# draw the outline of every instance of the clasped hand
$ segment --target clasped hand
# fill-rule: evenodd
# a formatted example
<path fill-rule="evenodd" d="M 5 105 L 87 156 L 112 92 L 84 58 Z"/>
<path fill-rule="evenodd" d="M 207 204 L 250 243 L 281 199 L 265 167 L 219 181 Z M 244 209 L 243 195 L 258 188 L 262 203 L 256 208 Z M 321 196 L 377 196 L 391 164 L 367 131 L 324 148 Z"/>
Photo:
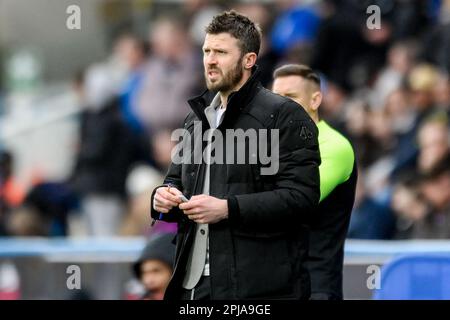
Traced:
<path fill-rule="evenodd" d="M 202 194 L 194 196 L 187 202 L 183 203 L 179 196 L 183 193 L 174 187 L 159 187 L 154 195 L 153 208 L 157 211 L 163 213 L 167 213 L 174 207 L 178 206 L 188 218 L 197 223 L 206 224 L 214 224 L 228 217 L 228 209 L 227 200 L 221 199 L 211 196 Z"/>

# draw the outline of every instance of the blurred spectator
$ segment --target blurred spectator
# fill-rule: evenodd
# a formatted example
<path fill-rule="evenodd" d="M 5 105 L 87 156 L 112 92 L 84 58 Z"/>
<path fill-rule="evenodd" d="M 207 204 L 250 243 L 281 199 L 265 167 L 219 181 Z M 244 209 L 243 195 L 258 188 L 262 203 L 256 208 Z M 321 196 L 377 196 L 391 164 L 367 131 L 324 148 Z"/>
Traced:
<path fill-rule="evenodd" d="M 374 3 L 380 7 L 384 18 L 389 20 L 392 26 L 392 38 L 396 41 L 420 36 L 425 32 L 432 23 L 429 12 L 432 1 L 411 1 L 395 0 L 387 2 L 383 0 L 375 0 Z"/>
<path fill-rule="evenodd" d="M 358 178 L 357 185 L 354 208 L 351 217 L 348 233 L 348 238 L 379 240 L 386 240 L 390 239 L 394 236 L 395 228 L 395 216 L 389 207 L 379 203 L 373 199 L 367 191 L 365 185 L 367 182 L 362 178 Z M 358 177 L 364 177 L 361 171 Z"/>
<path fill-rule="evenodd" d="M 373 111 L 369 112 L 368 117 L 368 129 L 373 139 L 377 141 L 378 149 L 378 153 L 377 158 L 388 156 L 393 150 L 395 146 L 395 140 L 393 128 L 391 124 L 390 119 L 387 112 L 383 111 Z"/>
<path fill-rule="evenodd" d="M 145 73 L 141 89 L 137 98 L 138 114 L 141 120 L 151 132 L 156 132 L 162 129 L 177 127 L 181 126 L 182 122 L 189 110 L 187 100 L 192 94 L 195 87 L 199 85 L 201 72 L 199 56 L 193 49 L 183 25 L 176 18 L 163 17 L 152 23 L 150 31 L 150 40 L 152 53 L 145 68 Z"/>
<path fill-rule="evenodd" d="M 419 154 L 417 164 L 417 170 L 421 173 L 426 173 L 434 169 L 435 166 L 450 155 L 450 139 L 449 122 L 446 114 L 442 113 L 437 113 L 426 120 L 420 128 L 418 134 Z"/>
<path fill-rule="evenodd" d="M 392 203 L 392 207 L 403 221 L 403 227 L 399 231 L 403 238 L 428 239 L 450 239 L 450 157 L 446 157 L 431 170 L 422 174 L 415 179 L 410 179 L 405 183 L 398 185 L 394 193 Z"/>
<path fill-rule="evenodd" d="M 115 95 L 119 95 L 123 87 L 126 82 L 130 72 L 130 67 L 129 63 L 130 61 L 126 59 L 129 46 L 129 38 L 126 36 L 119 36 L 113 40 L 113 45 L 112 50 L 109 56 L 102 63 L 103 67 L 108 74 L 109 80 L 108 86 L 110 91 Z"/>
<path fill-rule="evenodd" d="M 192 40 L 194 45 L 200 49 L 203 44 L 205 35 L 205 28 L 212 19 L 214 15 L 219 14 L 221 10 L 214 0 L 183 0 L 183 14 L 189 22 L 189 35 Z"/>
<path fill-rule="evenodd" d="M 324 73 L 332 82 L 336 83 L 345 90 L 352 90 L 367 85 L 374 75 L 384 64 L 388 45 L 391 39 L 392 29 L 387 19 L 381 18 L 381 25 L 380 29 L 369 30 L 366 25 L 366 5 L 357 1 L 347 0 L 335 1 L 327 0 L 322 2 L 321 13 L 324 21 L 320 24 L 312 61 L 312 67 Z"/>
<path fill-rule="evenodd" d="M 19 206 L 22 202 L 24 198 L 25 192 L 23 188 L 14 176 L 13 172 L 14 168 L 14 157 L 10 152 L 6 151 L 0 151 L 0 197 L 2 201 L 6 207 L 11 208 Z"/>
<path fill-rule="evenodd" d="M 23 206 L 13 210 L 8 220 L 7 225 L 7 231 L 9 236 L 24 237 L 45 237 L 49 235 L 50 231 L 50 220 L 48 216 L 41 212 L 37 209 L 30 206 Z"/>
<path fill-rule="evenodd" d="M 348 92 L 343 89 L 340 85 L 331 81 L 322 81 L 323 91 L 323 97 L 322 104 L 320 110 L 320 117 L 324 119 L 340 132 L 346 134 L 346 112 L 348 100 Z"/>
<path fill-rule="evenodd" d="M 362 100 L 358 99 L 354 99 L 348 103 L 345 112 L 342 112 L 343 117 L 341 126 L 344 125 L 344 129 L 342 130 L 348 137 L 354 146 L 355 150 L 355 156 L 362 169 L 366 168 L 378 159 L 383 151 L 377 147 L 377 142 L 371 134 L 370 127 L 370 106 Z"/>
<path fill-rule="evenodd" d="M 414 167 L 405 168 L 399 175 L 398 180 L 393 192 L 392 202 L 392 207 L 399 216 L 398 233 L 398 237 L 414 238 L 421 237 L 432 238 L 432 231 L 426 233 L 423 228 L 440 228 L 437 226 L 429 226 L 428 224 L 434 225 L 432 212 L 433 208 L 429 198 L 434 196 L 423 191 L 433 190 L 441 195 L 445 196 L 446 191 L 440 190 L 435 187 L 440 183 L 435 184 L 431 183 L 436 175 L 432 173 L 440 170 L 437 168 L 446 162 L 450 162 L 449 158 L 450 152 L 448 121 L 447 116 L 443 113 L 438 113 L 430 116 L 421 125 L 417 135 L 417 139 L 419 151 L 416 163 Z M 427 182 L 421 183 L 420 177 L 424 177 Z M 441 211 L 441 203 L 439 207 Z M 436 230 L 436 232 L 443 232 Z"/>
<path fill-rule="evenodd" d="M 410 112 L 414 118 L 409 129 L 400 135 L 397 136 L 398 140 L 394 154 L 396 163 L 392 175 L 394 179 L 403 171 L 410 170 L 415 167 L 418 154 L 418 150 L 416 142 L 417 134 L 420 125 L 428 116 L 434 112 L 435 108 L 433 96 L 433 91 L 439 79 L 439 74 L 437 69 L 431 65 L 422 63 L 414 67 L 410 72 L 407 79 L 408 100 L 410 104 Z"/>
<path fill-rule="evenodd" d="M 397 42 L 391 46 L 388 52 L 388 63 L 386 67 L 382 69 L 375 82 L 373 89 L 370 93 L 370 101 L 372 108 L 379 109 L 383 107 L 383 103 L 392 92 L 400 88 L 407 74 L 415 61 L 417 46 L 414 42 L 411 41 Z"/>
<path fill-rule="evenodd" d="M 147 48 L 145 44 L 132 35 L 123 35 L 120 41 L 121 45 L 119 48 L 119 56 L 128 71 L 128 75 L 124 85 L 120 93 L 120 107 L 125 121 L 133 132 L 138 136 L 143 135 L 144 127 L 144 123 L 142 123 L 137 114 L 137 107 L 136 102 L 137 96 L 141 88 L 144 75 L 144 68 L 147 52 Z"/>
<path fill-rule="evenodd" d="M 297 0 L 274 0 L 275 6 L 277 11 L 276 11 L 277 13 L 282 12 L 291 8 L 296 5 L 301 1 Z M 305 2 L 307 1 L 303 1 L 301 2 Z"/>
<path fill-rule="evenodd" d="M 139 299 L 150 300 L 162 300 L 173 271 L 173 266 L 175 254 L 175 246 L 172 242 L 175 235 L 172 233 L 166 233 L 152 237 L 142 252 L 140 258 L 133 265 L 133 270 L 135 277 L 141 281 L 145 289 L 145 294 Z"/>
<path fill-rule="evenodd" d="M 25 191 L 17 181 L 13 174 L 14 166 L 14 159 L 12 154 L 5 150 L 0 150 L 0 236 L 8 234 L 7 228 L 8 220 L 11 213 L 10 210 L 18 207 L 23 201 L 25 195 Z"/>
<path fill-rule="evenodd" d="M 257 62 L 258 67 L 259 65 L 260 77 L 260 81 L 264 87 L 269 87 L 272 82 L 272 76 L 275 69 L 280 62 L 281 56 L 273 47 L 269 37 L 269 31 L 273 22 L 270 9 L 266 6 L 259 3 L 254 2 L 250 3 L 239 4 L 235 7 L 236 11 L 249 17 L 253 21 L 259 25 L 262 31 L 261 46 Z"/>
<path fill-rule="evenodd" d="M 399 145 L 399 140 L 408 133 L 412 136 L 416 118 L 415 114 L 409 104 L 408 96 L 403 89 L 398 89 L 389 95 L 383 108 L 379 110 L 375 109 L 370 109 L 369 105 L 365 105 L 364 114 L 361 114 L 359 120 L 353 116 L 353 118 L 348 118 L 347 126 L 349 129 L 349 133 L 359 146 L 359 160 L 366 169 L 365 174 L 367 190 L 371 197 L 384 206 L 388 206 L 390 200 L 391 184 L 392 174 L 398 164 L 397 156 Z M 414 152 L 415 148 L 405 143 L 403 148 L 408 152 Z M 358 113 L 358 106 L 350 104 L 347 111 L 352 112 L 354 107 L 356 113 Z M 355 128 L 359 129 L 359 131 L 355 136 Z M 359 125 L 352 124 L 356 119 Z"/>
<path fill-rule="evenodd" d="M 366 147 L 373 148 L 377 151 L 370 151 L 373 157 L 372 161 L 366 170 L 367 189 L 371 196 L 384 206 L 388 206 L 389 199 L 390 175 L 395 166 L 395 160 L 392 156 L 392 153 L 395 149 L 396 145 L 396 141 L 393 129 L 386 112 L 384 111 L 369 111 L 368 116 L 368 132 L 371 139 L 368 141 L 373 142 Z"/>
<path fill-rule="evenodd" d="M 75 166 L 72 174 L 71 185 L 81 198 L 81 209 L 87 219 L 89 228 L 89 235 L 114 235 L 118 233 L 121 222 L 125 209 L 124 203 L 125 193 L 125 181 L 129 168 L 137 160 L 137 143 L 135 137 L 125 124 L 119 108 L 118 100 L 111 85 L 109 70 L 102 65 L 94 65 L 87 72 L 84 88 L 85 104 L 85 109 L 82 113 L 81 119 L 80 144 Z"/>
<path fill-rule="evenodd" d="M 280 55 L 287 55 L 291 52 L 296 52 L 296 49 L 305 45 L 309 45 L 313 43 L 316 37 L 320 21 L 320 18 L 315 7 L 307 5 L 293 5 L 285 9 L 277 18 L 271 32 L 271 45 L 276 52 Z M 309 61 L 295 61 L 298 63 L 309 63 Z"/>
<path fill-rule="evenodd" d="M 71 191 L 67 185 L 62 183 L 46 182 L 34 186 L 27 194 L 22 206 L 12 211 L 7 226 L 9 234 L 15 236 L 66 236 L 68 231 L 67 220 L 69 214 L 77 209 L 78 205 L 78 200 L 75 194 Z"/>
<path fill-rule="evenodd" d="M 439 80 L 439 74 L 438 69 L 434 66 L 429 64 L 421 63 L 412 69 L 408 76 L 408 84 L 411 91 L 412 98 L 411 101 L 414 107 L 419 114 L 419 117 L 422 117 L 428 113 L 434 107 L 433 94 L 433 89 L 437 84 Z"/>
<path fill-rule="evenodd" d="M 450 73 L 450 39 L 448 35 L 450 34 L 450 0 L 443 0 L 441 4 L 439 23 L 425 35 L 424 44 L 424 48 L 432 48 L 432 50 L 425 49 L 423 52 L 424 59 L 432 63 L 448 73 Z"/>
<path fill-rule="evenodd" d="M 429 213 L 429 208 L 425 200 L 420 193 L 419 183 L 419 179 L 416 174 L 411 176 L 405 175 L 394 185 L 391 201 L 391 207 L 395 212 L 397 219 L 395 238 L 400 239 L 416 238 L 418 235 L 415 229 L 420 222 L 424 220 Z"/>
<path fill-rule="evenodd" d="M 421 187 L 421 192 L 428 203 L 431 209 L 426 217 L 418 223 L 414 236 L 422 238 L 441 238 L 450 239 L 450 157 L 447 157 L 426 174 L 424 175 Z"/>
<path fill-rule="evenodd" d="M 387 114 L 389 121 L 391 127 L 396 137 L 397 138 L 405 134 L 413 129 L 416 120 L 415 113 L 412 109 L 410 104 L 408 91 L 403 88 L 398 89 L 394 90 L 386 97 L 383 109 Z"/>
<path fill-rule="evenodd" d="M 119 103 L 122 120 L 128 127 L 135 147 L 136 157 L 154 166 L 151 142 L 147 131 L 146 124 L 139 116 L 138 105 L 138 99 L 142 89 L 148 52 L 148 48 L 147 44 L 131 34 L 126 34 L 121 36 L 119 41 L 121 44 L 118 50 L 118 55 L 128 72 L 124 83 L 122 89 L 119 94 Z"/>
<path fill-rule="evenodd" d="M 434 99 L 435 107 L 442 110 L 446 111 L 450 117 L 450 81 L 449 74 L 444 73 L 440 71 L 438 80 L 436 84 L 433 89 L 433 95 Z"/>

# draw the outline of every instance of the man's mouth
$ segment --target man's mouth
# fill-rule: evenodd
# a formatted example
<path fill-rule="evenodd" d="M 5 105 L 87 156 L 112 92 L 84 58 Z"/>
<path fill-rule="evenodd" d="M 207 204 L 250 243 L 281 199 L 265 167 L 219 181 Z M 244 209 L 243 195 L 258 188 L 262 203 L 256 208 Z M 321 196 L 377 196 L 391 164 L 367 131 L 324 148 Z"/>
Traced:
<path fill-rule="evenodd" d="M 219 76 L 220 72 L 217 70 L 210 70 L 208 71 L 208 75 L 211 79 L 211 77 L 215 77 Z"/>

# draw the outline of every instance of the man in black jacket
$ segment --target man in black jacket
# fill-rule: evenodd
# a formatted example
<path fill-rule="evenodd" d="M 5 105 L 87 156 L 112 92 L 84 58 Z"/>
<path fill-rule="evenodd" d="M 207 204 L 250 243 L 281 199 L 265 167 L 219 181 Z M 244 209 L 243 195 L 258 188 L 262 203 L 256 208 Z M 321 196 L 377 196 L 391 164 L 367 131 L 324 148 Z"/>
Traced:
<path fill-rule="evenodd" d="M 209 91 L 189 101 L 192 111 L 186 118 L 179 152 L 183 160 L 173 158 L 163 186 L 156 188 L 152 195 L 152 216 L 155 220 L 178 221 L 178 230 L 174 273 L 165 295 L 165 299 L 308 299 L 310 294 L 309 276 L 304 264 L 307 256 L 308 240 L 307 224 L 320 196 L 318 167 L 320 163 L 316 126 L 306 112 L 294 101 L 272 93 L 261 86 L 258 80 L 259 71 L 255 65 L 260 46 L 261 36 L 259 28 L 246 17 L 232 11 L 217 15 L 207 28 L 203 51 L 206 83 Z M 200 148 L 196 147 L 199 132 L 205 132 L 206 138 L 200 138 Z M 226 145 L 216 143 L 226 136 Z M 181 193 L 189 200 L 182 204 Z M 240 162 L 242 155 L 247 155 L 249 159 Z M 211 92 L 217 92 L 211 102 Z M 270 160 L 265 156 L 270 149 Z"/>

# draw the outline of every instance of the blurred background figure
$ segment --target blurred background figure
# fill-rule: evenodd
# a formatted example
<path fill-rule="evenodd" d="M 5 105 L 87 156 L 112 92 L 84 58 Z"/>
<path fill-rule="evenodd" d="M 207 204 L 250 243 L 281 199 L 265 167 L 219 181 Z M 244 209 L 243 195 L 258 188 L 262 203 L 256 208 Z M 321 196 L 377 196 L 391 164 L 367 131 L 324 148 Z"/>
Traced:
<path fill-rule="evenodd" d="M 429 48 L 433 48 L 433 50 L 424 50 L 423 53 L 424 60 L 430 62 L 438 67 L 448 73 L 450 72 L 450 40 L 448 36 L 450 29 L 450 2 L 447 0 L 442 0 L 435 13 L 435 17 L 436 22 L 424 35 L 424 47 Z"/>
<path fill-rule="evenodd" d="M 203 44 L 205 33 L 205 27 L 208 23 L 212 19 L 214 15 L 219 14 L 222 10 L 219 1 L 209 0 L 184 0 L 182 4 L 182 9 L 184 18 L 187 22 L 189 31 L 189 36 L 196 48 L 200 50 Z"/>
<path fill-rule="evenodd" d="M 421 191 L 429 207 L 428 215 L 422 219 L 416 235 L 417 238 L 431 238 L 450 239 L 450 157 L 447 157 L 425 174 L 420 185 Z"/>
<path fill-rule="evenodd" d="M 2 150 L 0 153 L 0 196 L 3 208 L 7 211 L 7 208 L 13 208 L 19 206 L 22 202 L 24 198 L 25 194 L 25 190 L 19 183 L 14 175 L 14 158 L 12 154 L 6 150 Z"/>
<path fill-rule="evenodd" d="M 8 234 L 8 220 L 11 214 L 11 210 L 13 210 L 21 205 L 25 196 L 25 190 L 16 179 L 14 175 L 14 159 L 12 154 L 5 150 L 0 150 L 0 236 L 4 236 Z"/>
<path fill-rule="evenodd" d="M 44 182 L 36 185 L 28 192 L 22 204 L 18 207 L 12 210 L 7 223 L 7 230 L 10 236 L 31 236 L 54 237 L 68 236 L 69 232 L 69 215 L 77 210 L 79 205 L 78 198 L 70 189 L 67 184 L 55 182 Z"/>
<path fill-rule="evenodd" d="M 374 109 L 378 109 L 382 108 L 389 95 L 396 90 L 400 89 L 408 73 L 415 63 L 417 54 L 417 44 L 412 41 L 401 41 L 393 44 L 389 49 L 387 53 L 387 66 L 382 69 L 378 75 L 374 83 L 372 92 L 370 92 L 370 102 Z"/>
<path fill-rule="evenodd" d="M 147 58 L 148 50 L 147 44 L 131 34 L 125 34 L 120 37 L 117 44 L 119 57 L 125 66 L 127 71 L 124 83 L 120 91 L 120 109 L 125 122 L 133 132 L 133 133 L 139 137 L 144 134 L 145 125 L 138 116 L 137 102 L 136 100 L 141 88 L 144 75 L 144 66 Z"/>
<path fill-rule="evenodd" d="M 143 295 L 139 297 L 139 299 L 150 300 L 162 300 L 166 289 L 172 275 L 175 252 L 175 245 L 171 242 L 174 238 L 175 234 L 171 233 L 163 233 L 150 238 L 149 242 L 142 252 L 140 258 L 134 263 L 133 268 L 134 275 L 141 283 L 143 285 L 144 291 Z"/>
<path fill-rule="evenodd" d="M 447 157 L 433 167 L 432 169 L 412 178 L 407 179 L 399 183 L 394 190 L 392 201 L 392 206 L 399 218 L 398 230 L 398 234 L 397 238 L 416 239 L 450 239 L 450 187 L 450 158 Z"/>
<path fill-rule="evenodd" d="M 366 183 L 363 172 L 360 170 L 356 188 L 355 202 L 353 211 L 351 217 L 348 233 L 348 238 L 382 240 L 386 240 L 393 239 L 396 231 L 396 221 L 395 216 L 389 206 L 379 202 L 371 196 L 367 190 Z"/>
<path fill-rule="evenodd" d="M 145 66 L 143 83 L 140 92 L 137 97 L 137 112 L 149 132 L 155 132 L 169 128 L 180 127 L 189 110 L 186 101 L 193 94 L 200 84 L 201 68 L 198 52 L 193 52 L 193 46 L 180 19 L 173 17 L 166 16 L 159 18 L 150 25 L 149 38 L 151 49 L 151 53 Z"/>
<path fill-rule="evenodd" d="M 398 179 L 397 183 L 393 186 L 392 195 L 390 206 L 394 212 L 397 220 L 396 227 L 393 238 L 398 239 L 404 239 L 417 238 L 414 234 L 414 228 L 417 223 L 425 218 L 428 213 L 428 208 L 424 199 L 420 193 L 420 189 L 418 183 L 418 176 L 415 175 L 410 177 L 404 176 Z"/>
<path fill-rule="evenodd" d="M 395 129 L 401 129 L 396 136 L 395 150 L 393 151 L 394 163 L 394 168 L 392 174 L 394 178 L 400 173 L 415 165 L 418 152 L 416 144 L 416 137 L 418 128 L 421 122 L 432 111 L 433 107 L 430 92 L 434 76 L 434 70 L 424 65 L 414 67 L 409 73 L 407 77 L 403 93 L 399 93 L 388 100 L 389 105 L 384 106 L 392 113 L 391 117 L 395 123 Z M 402 108 L 406 102 L 407 107 Z"/>
<path fill-rule="evenodd" d="M 132 164 L 139 159 L 139 141 L 126 123 L 120 108 L 120 101 L 110 79 L 110 74 L 108 68 L 101 64 L 90 67 L 86 74 L 83 87 L 85 100 L 84 110 L 81 115 L 81 122 L 79 138 L 79 147 L 70 183 L 74 191 L 79 195 L 81 210 L 88 224 L 88 234 L 96 236 L 110 236 L 118 234 L 125 211 L 126 194 L 125 189 L 125 179 Z"/>
<path fill-rule="evenodd" d="M 426 173 L 431 171 L 442 161 L 450 156 L 450 140 L 449 121 L 447 116 L 445 113 L 439 112 L 427 118 L 421 126 L 418 133 L 417 138 L 419 149 L 419 153 L 417 163 L 417 169 L 419 173 Z"/>
<path fill-rule="evenodd" d="M 307 1 L 277 1 L 279 15 L 275 20 L 270 35 L 270 44 L 273 49 L 279 56 L 286 58 L 286 63 L 309 64 L 311 52 L 316 38 L 321 19 L 318 8 L 314 5 L 303 4 Z"/>
<path fill-rule="evenodd" d="M 433 90 L 433 94 L 436 108 L 445 111 L 450 117 L 450 82 L 449 75 L 446 73 L 441 71 L 439 74 L 439 78 Z"/>

